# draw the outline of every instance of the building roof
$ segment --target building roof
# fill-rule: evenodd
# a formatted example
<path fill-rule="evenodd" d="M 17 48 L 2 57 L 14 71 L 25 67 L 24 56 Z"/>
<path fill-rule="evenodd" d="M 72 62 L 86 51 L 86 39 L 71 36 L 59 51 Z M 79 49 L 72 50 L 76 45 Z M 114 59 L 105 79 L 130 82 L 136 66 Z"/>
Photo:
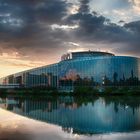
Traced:
<path fill-rule="evenodd" d="M 74 59 L 86 57 L 93 57 L 106 56 L 116 56 L 114 54 L 106 52 L 94 51 L 92 51 L 88 50 L 90 51 L 76 52 L 72 52 L 72 59 Z"/>

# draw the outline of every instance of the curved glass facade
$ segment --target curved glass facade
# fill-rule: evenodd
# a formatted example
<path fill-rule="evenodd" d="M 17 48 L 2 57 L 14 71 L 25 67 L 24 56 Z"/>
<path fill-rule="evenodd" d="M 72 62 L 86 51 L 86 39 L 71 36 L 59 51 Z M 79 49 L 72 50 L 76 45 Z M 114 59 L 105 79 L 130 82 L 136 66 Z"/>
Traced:
<path fill-rule="evenodd" d="M 140 83 L 139 81 L 140 77 L 140 59 L 132 57 L 114 56 L 110 57 L 103 57 L 87 58 L 72 60 L 61 62 L 59 65 L 59 75 L 60 87 L 64 87 L 64 88 L 68 86 L 72 87 L 75 86 L 81 86 L 79 85 L 86 86 L 138 86 Z"/>
<path fill-rule="evenodd" d="M 117 56 L 112 55 L 114 54 L 104 53 L 99 52 L 101 53 L 87 52 L 83 53 L 72 53 L 72 58 L 66 59 L 63 60 L 58 63 L 26 71 L 8 76 L 2 79 L 1 80 L 2 84 L 20 84 L 20 86 L 25 87 L 35 87 L 39 86 L 52 87 L 64 90 L 73 90 L 74 87 L 81 86 L 132 86 L 136 86 L 140 85 L 140 59 L 135 57 Z"/>

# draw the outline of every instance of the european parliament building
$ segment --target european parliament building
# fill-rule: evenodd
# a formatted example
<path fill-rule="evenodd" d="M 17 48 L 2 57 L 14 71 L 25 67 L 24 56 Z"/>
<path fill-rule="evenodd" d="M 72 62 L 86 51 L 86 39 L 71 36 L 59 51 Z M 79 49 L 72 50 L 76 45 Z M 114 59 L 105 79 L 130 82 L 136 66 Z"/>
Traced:
<path fill-rule="evenodd" d="M 139 86 L 140 84 L 140 58 L 133 57 L 129 56 L 115 56 L 114 54 L 105 52 L 91 51 L 85 51 L 83 52 L 73 52 L 69 54 L 66 54 L 61 57 L 61 61 L 57 63 L 41 67 L 25 71 L 11 75 L 8 76 L 0 79 L 1 84 L 4 85 L 18 85 L 23 88 L 23 87 L 27 88 L 34 87 L 49 87 L 56 88 L 62 90 L 72 90 L 76 87 L 81 86 L 92 86 L 90 87 L 101 86 Z"/>

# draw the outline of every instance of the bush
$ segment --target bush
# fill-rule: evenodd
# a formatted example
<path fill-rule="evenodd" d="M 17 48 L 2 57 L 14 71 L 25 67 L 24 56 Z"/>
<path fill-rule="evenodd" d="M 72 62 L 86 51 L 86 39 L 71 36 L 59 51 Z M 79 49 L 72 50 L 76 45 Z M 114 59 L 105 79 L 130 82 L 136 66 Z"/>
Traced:
<path fill-rule="evenodd" d="M 74 88 L 74 93 L 77 94 L 97 94 L 98 92 L 98 90 L 90 86 L 91 87 L 87 86 L 79 86 Z"/>

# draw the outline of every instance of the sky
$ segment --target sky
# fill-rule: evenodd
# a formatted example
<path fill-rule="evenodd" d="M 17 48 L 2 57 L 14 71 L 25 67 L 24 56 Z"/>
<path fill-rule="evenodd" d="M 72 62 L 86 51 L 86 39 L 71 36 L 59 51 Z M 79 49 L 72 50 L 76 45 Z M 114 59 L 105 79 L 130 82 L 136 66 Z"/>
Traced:
<path fill-rule="evenodd" d="M 127 55 L 139 57 L 140 55 L 140 0 L 0 0 L 0 77 L 28 69 L 57 62 L 59 61 L 62 54 L 73 51 L 82 51 L 86 50 L 101 51 L 106 51 L 114 53 L 117 55 Z"/>

